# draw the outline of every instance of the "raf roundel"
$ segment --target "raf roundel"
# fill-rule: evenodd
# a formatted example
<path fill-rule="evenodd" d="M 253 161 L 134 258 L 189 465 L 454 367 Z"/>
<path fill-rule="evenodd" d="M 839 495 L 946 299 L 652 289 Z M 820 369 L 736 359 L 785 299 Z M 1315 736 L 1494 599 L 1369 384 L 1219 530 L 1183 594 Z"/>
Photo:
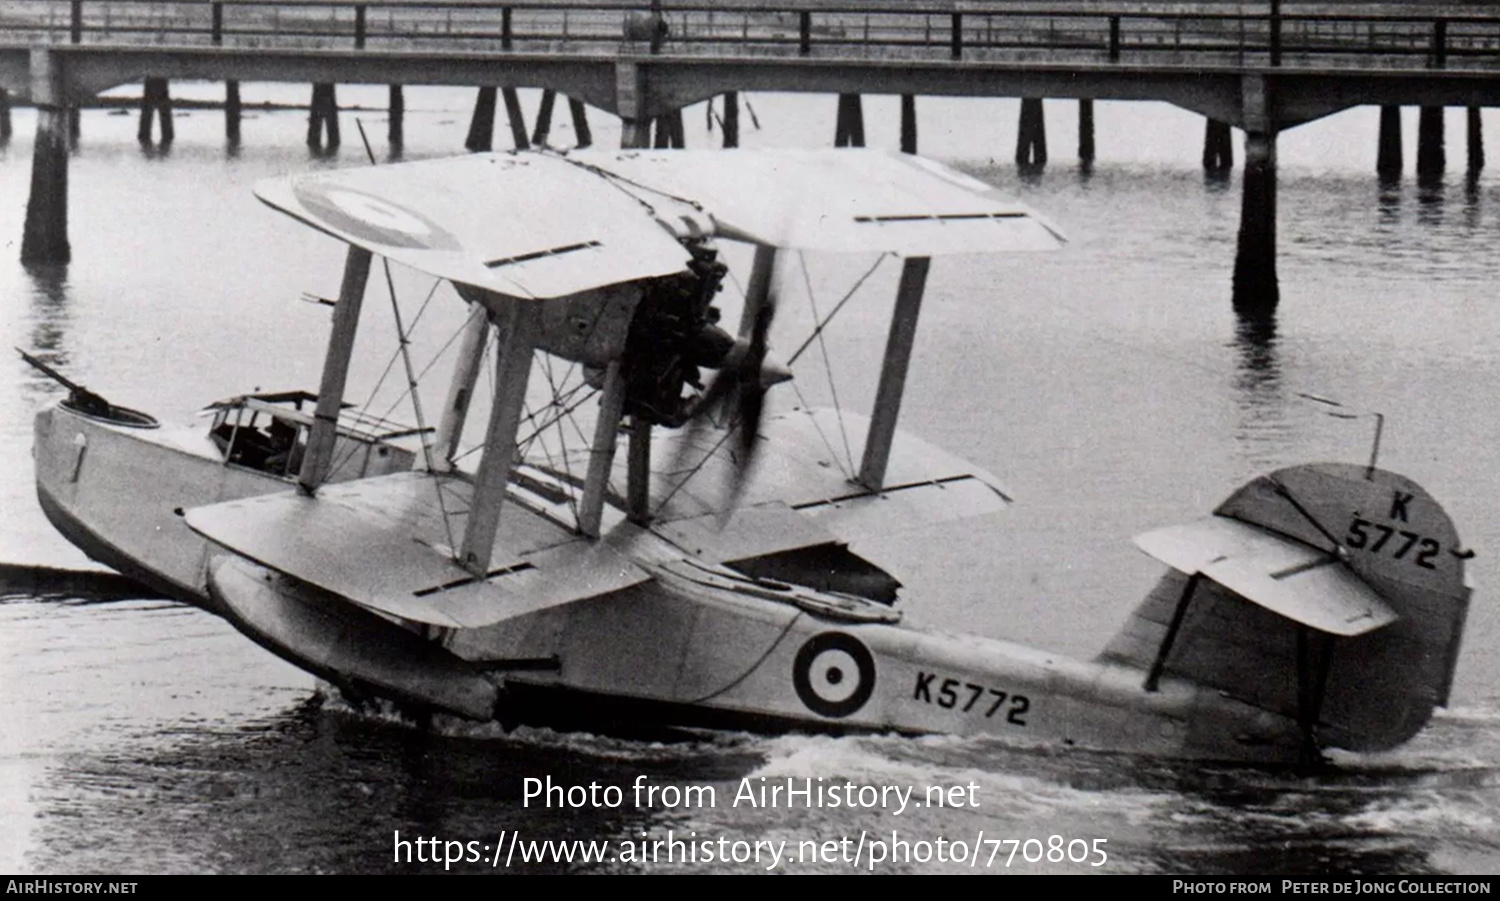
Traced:
<path fill-rule="evenodd" d="M 345 186 L 329 186 L 316 181 L 295 184 L 293 191 L 302 204 L 329 224 L 357 238 L 390 247 L 433 250 L 457 250 L 460 244 L 451 234 L 423 214 L 384 198 Z"/>
<path fill-rule="evenodd" d="M 825 632 L 811 638 L 799 649 L 793 664 L 793 684 L 799 698 L 812 711 L 828 718 L 844 718 L 860 710 L 871 696 L 875 687 L 876 669 L 872 655 L 860 641 L 845 633 Z"/>

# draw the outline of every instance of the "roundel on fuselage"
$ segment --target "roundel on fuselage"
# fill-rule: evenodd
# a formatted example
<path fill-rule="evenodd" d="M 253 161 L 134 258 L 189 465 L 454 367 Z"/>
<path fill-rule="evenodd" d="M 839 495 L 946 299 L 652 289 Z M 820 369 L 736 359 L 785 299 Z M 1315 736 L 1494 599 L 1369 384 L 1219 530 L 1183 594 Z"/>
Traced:
<path fill-rule="evenodd" d="M 857 639 L 845 633 L 823 632 L 807 640 L 798 651 L 793 663 L 793 684 L 799 698 L 808 709 L 825 717 L 842 719 L 860 710 L 873 694 L 876 680 L 875 662 L 868 649 Z"/>

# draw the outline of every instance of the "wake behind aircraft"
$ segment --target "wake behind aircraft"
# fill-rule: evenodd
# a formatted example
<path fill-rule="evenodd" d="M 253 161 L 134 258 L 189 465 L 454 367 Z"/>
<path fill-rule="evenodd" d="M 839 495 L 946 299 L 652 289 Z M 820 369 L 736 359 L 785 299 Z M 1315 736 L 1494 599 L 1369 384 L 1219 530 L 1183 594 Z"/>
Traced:
<path fill-rule="evenodd" d="M 1469 603 L 1465 550 L 1442 507 L 1413 481 L 1370 465 L 1324 463 L 1283 468 L 1240 487 L 1207 518 L 1136 538 L 1168 570 L 1099 656 L 1087 662 L 989 638 L 908 625 L 900 583 L 858 546 L 885 526 L 995 515 L 1011 501 L 995 476 L 896 428 L 931 258 L 1057 248 L 1058 230 L 982 182 L 924 158 L 867 151 L 736 151 L 502 152 L 296 176 L 258 185 L 264 203 L 349 245 L 318 390 L 249 394 L 211 404 L 203 426 L 172 428 L 64 380 L 70 395 L 36 415 L 37 496 L 53 525 L 89 555 L 152 588 L 220 615 L 258 644 L 359 699 L 383 699 L 415 713 L 633 734 L 647 729 L 985 734 L 1016 743 L 1264 763 L 1310 762 L 1328 748 L 1383 751 L 1410 739 L 1447 700 Z M 795 251 L 883 253 L 903 260 L 876 396 L 869 416 L 770 403 L 792 375 L 768 345 L 780 259 Z M 406 427 L 346 404 L 345 385 L 374 257 L 449 280 L 468 309 L 437 422 Z M 717 297 L 728 272 L 719 250 L 736 241 L 754 248 L 738 326 L 721 325 Z M 494 386 L 479 439 L 465 448 L 465 426 L 485 368 Z M 582 407 L 594 411 L 592 429 L 561 427 Z M 832 445 L 843 434 L 855 449 L 844 467 Z M 542 407 L 527 400 L 539 385 L 552 395 Z"/>

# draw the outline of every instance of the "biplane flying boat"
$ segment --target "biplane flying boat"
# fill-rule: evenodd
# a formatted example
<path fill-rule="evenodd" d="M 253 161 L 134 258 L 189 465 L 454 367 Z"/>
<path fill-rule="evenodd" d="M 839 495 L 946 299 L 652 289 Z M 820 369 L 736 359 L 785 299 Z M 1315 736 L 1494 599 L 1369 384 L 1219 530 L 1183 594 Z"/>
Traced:
<path fill-rule="evenodd" d="M 1096 660 L 1079 661 L 989 638 L 949 634 L 904 623 L 897 579 L 854 548 L 884 521 L 934 521 L 999 512 L 1010 500 L 994 476 L 896 428 L 930 258 L 939 255 L 1052 249 L 1061 242 L 1054 228 L 976 179 L 915 156 L 846 150 L 505 153 L 303 175 L 259 184 L 260 200 L 349 245 L 318 392 L 244 395 L 208 407 L 209 427 L 173 429 L 68 382 L 69 396 L 36 415 L 37 495 L 51 522 L 91 556 L 162 591 L 220 614 L 257 643 L 350 694 L 476 720 L 628 732 L 650 727 L 786 731 L 990 734 L 1015 742 L 1258 762 L 1308 761 L 1323 749 L 1386 750 L 1412 737 L 1447 699 L 1468 605 L 1463 546 L 1443 509 L 1417 484 L 1373 465 L 1296 465 L 1250 481 L 1203 520 L 1141 535 L 1138 545 L 1170 568 Z M 767 348 L 778 256 L 790 251 L 883 252 L 904 260 L 872 414 L 843 423 L 859 452 L 857 472 L 827 465 L 834 411 L 767 405 L 790 373 Z M 469 308 L 437 424 L 408 429 L 353 409 L 343 396 L 366 285 L 375 255 L 450 281 Z M 597 397 L 591 438 L 536 454 L 528 398 L 534 359 L 563 361 L 582 377 L 557 403 L 570 411 Z M 715 299 L 727 270 L 717 251 L 727 241 L 754 247 L 738 328 L 720 327 Z M 460 451 L 471 402 L 485 368 L 495 384 L 475 466 Z M 541 208 L 588 211 L 577 217 L 527 215 Z"/>

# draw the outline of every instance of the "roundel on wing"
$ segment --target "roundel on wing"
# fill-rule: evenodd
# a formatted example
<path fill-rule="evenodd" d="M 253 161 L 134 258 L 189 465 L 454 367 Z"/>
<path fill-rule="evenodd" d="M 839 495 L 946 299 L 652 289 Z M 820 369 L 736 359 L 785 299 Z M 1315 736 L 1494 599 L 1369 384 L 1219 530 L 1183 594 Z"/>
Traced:
<path fill-rule="evenodd" d="M 793 664 L 793 685 L 800 700 L 812 711 L 828 718 L 844 718 L 856 712 L 869 700 L 875 687 L 876 671 L 874 660 L 868 649 L 857 639 L 845 633 L 825 632 L 811 638 L 799 649 Z"/>
<path fill-rule="evenodd" d="M 313 181 L 294 185 L 294 194 L 306 209 L 328 225 L 364 241 L 391 247 L 436 250 L 457 250 L 460 245 L 456 238 L 426 216 L 381 197 L 356 189 Z"/>

